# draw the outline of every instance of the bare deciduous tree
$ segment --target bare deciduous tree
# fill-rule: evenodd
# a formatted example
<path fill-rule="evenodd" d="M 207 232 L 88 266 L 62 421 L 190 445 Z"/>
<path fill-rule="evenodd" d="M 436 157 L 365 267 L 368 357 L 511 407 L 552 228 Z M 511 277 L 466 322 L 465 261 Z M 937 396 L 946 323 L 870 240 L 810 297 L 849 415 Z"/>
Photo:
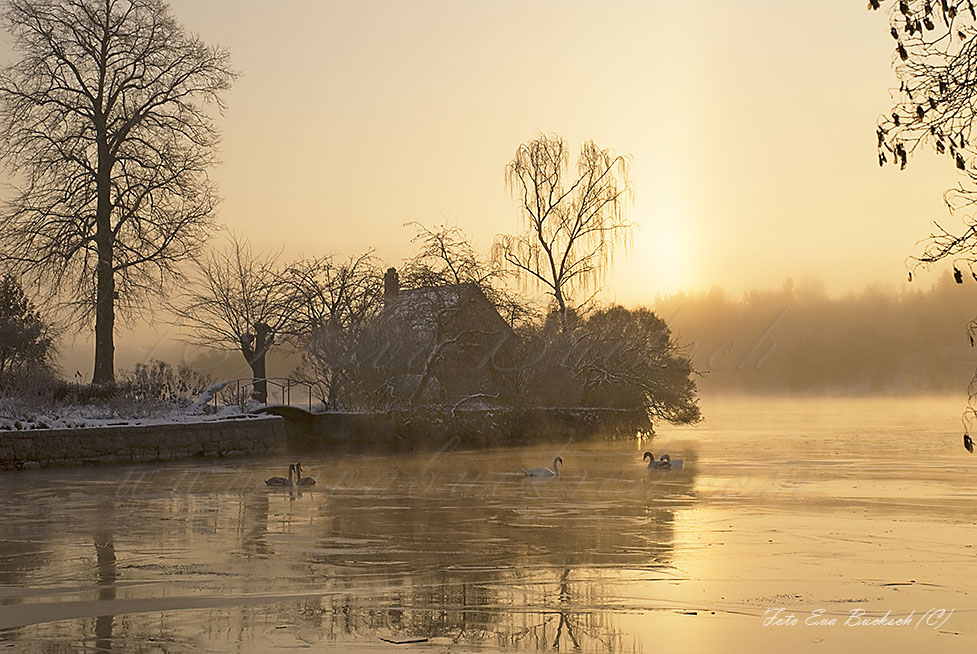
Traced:
<path fill-rule="evenodd" d="M 467 234 L 460 227 L 443 225 L 431 229 L 414 221 L 407 225 L 416 229 L 412 242 L 418 245 L 418 252 L 405 263 L 403 277 L 405 287 L 412 288 L 472 284 L 479 289 L 496 308 L 500 315 L 513 327 L 524 324 L 537 317 L 537 313 L 529 302 L 506 286 L 506 281 L 509 274 L 498 259 L 482 259 L 477 255 Z"/>
<path fill-rule="evenodd" d="M 410 242 L 417 244 L 418 250 L 414 257 L 407 261 L 402 274 L 404 285 L 410 287 L 435 286 L 468 283 L 473 283 L 482 290 L 491 289 L 492 285 L 503 277 L 504 271 L 493 261 L 483 261 L 476 254 L 470 240 L 463 230 L 456 226 L 440 225 L 432 229 L 413 221 L 405 226 L 415 228 L 415 235 Z"/>
<path fill-rule="evenodd" d="M 555 300 L 564 333 L 569 332 L 568 314 L 572 292 L 591 288 L 601 279 L 617 244 L 628 239 L 631 227 L 625 216 L 625 204 L 630 192 L 627 158 L 598 147 L 592 140 L 584 143 L 578 156 L 575 176 L 568 173 L 568 148 L 560 136 L 540 135 L 536 140 L 520 145 L 506 169 L 507 184 L 518 199 L 527 230 L 518 236 L 502 235 L 496 240 L 495 253 L 497 258 L 545 289 Z"/>
<path fill-rule="evenodd" d="M 326 257 L 301 262 L 289 268 L 286 277 L 294 309 L 291 328 L 303 345 L 303 364 L 301 372 L 319 393 L 325 403 L 332 408 L 341 405 L 343 385 L 349 371 L 355 364 L 361 334 L 382 308 L 383 280 L 378 260 L 369 252 L 340 261 L 335 257 Z"/>
<path fill-rule="evenodd" d="M 192 331 L 192 341 L 202 345 L 240 351 L 251 368 L 254 380 L 254 398 L 262 403 L 267 400 L 266 369 L 266 354 L 272 346 L 279 342 L 281 335 L 293 333 L 292 322 L 294 307 L 290 291 L 278 262 L 280 254 L 254 254 L 248 242 L 233 237 L 229 247 L 223 251 L 212 253 L 200 262 L 196 277 L 189 285 L 172 309 Z"/>
<path fill-rule="evenodd" d="M 150 294 L 160 294 L 166 280 L 179 272 L 176 265 L 199 251 L 208 232 L 217 199 L 206 170 L 214 163 L 218 134 L 207 108 L 224 109 L 221 96 L 234 79 L 227 50 L 205 45 L 198 37 L 186 34 L 162 0 L 8 0 L 2 16 L 20 59 L 0 73 L 0 156 L 22 175 L 22 185 L 0 227 L 3 256 L 63 300 L 79 321 L 94 317 L 95 347 L 94 383 L 114 381 L 114 328 L 117 310 L 132 311 Z"/>

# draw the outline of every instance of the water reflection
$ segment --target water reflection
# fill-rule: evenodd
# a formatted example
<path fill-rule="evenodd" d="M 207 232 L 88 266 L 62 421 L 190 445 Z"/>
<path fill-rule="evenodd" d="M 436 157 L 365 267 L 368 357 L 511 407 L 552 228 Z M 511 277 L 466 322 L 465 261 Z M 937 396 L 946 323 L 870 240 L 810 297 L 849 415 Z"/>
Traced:
<path fill-rule="evenodd" d="M 267 531 L 269 508 L 269 497 L 264 492 L 245 496 L 239 504 L 239 509 L 237 519 L 237 527 L 242 555 L 248 560 L 267 558 L 269 551 L 265 536 Z"/>
<path fill-rule="evenodd" d="M 94 538 L 94 545 L 96 553 L 97 584 L 100 588 L 97 596 L 98 600 L 116 600 L 116 590 L 114 585 L 117 579 L 115 546 L 113 535 L 104 525 L 114 523 L 114 503 L 103 500 L 99 502 L 98 514 L 102 517 Z M 99 651 L 110 652 L 112 648 L 113 615 L 102 615 L 96 617 L 95 628 L 95 648 Z"/>
<path fill-rule="evenodd" d="M 611 615 L 594 608 L 605 600 L 617 570 L 666 570 L 671 562 L 675 512 L 693 503 L 694 472 L 646 474 L 628 448 L 592 446 L 576 446 L 577 469 L 568 468 L 559 480 L 529 481 L 512 472 L 540 454 L 534 449 L 403 457 L 393 462 L 381 457 L 305 458 L 304 467 L 320 479 L 317 489 L 268 490 L 259 481 L 281 461 L 174 464 L 165 466 L 63 471 L 58 493 L 24 493 L 11 483 L 4 500 L 15 507 L 30 495 L 35 508 L 16 532 L 6 531 L 0 545 L 7 554 L 0 567 L 4 596 L 0 619 L 3 636 L 16 642 L 49 643 L 78 640 L 98 652 L 127 651 L 142 642 L 179 644 L 188 638 L 212 651 L 258 648 L 266 639 L 302 642 L 420 638 L 526 649 L 603 647 L 618 633 Z M 34 473 L 40 483 L 57 471 Z M 52 613 L 65 621 L 49 622 Z"/>
<path fill-rule="evenodd" d="M 516 471 L 553 460 L 549 447 L 399 456 L 305 456 L 303 467 L 320 482 L 314 489 L 266 489 L 262 480 L 295 462 L 283 458 L 0 474 L 0 642 L 20 651 L 175 651 L 254 652 L 308 648 L 330 651 L 391 651 L 387 640 L 424 639 L 438 651 L 718 651 L 731 642 L 751 643 L 758 651 L 971 651 L 977 643 L 971 606 L 977 582 L 963 572 L 973 560 L 972 517 L 977 510 L 977 480 L 957 438 L 956 406 L 897 401 L 734 404 L 679 440 L 657 439 L 653 451 L 666 447 L 686 457 L 686 470 L 647 474 L 641 459 L 645 443 L 573 444 L 559 451 L 566 463 L 558 480 L 525 480 Z M 786 606 L 799 612 L 820 608 L 842 618 L 852 606 L 882 615 L 955 606 L 957 613 L 942 631 L 771 631 L 760 627 L 765 607 Z"/>

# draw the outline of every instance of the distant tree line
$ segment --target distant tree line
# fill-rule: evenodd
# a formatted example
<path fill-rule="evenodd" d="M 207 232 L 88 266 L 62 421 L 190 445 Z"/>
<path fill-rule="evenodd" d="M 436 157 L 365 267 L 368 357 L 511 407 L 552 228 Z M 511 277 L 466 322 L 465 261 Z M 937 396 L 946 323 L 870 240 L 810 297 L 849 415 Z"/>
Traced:
<path fill-rule="evenodd" d="M 680 293 L 657 299 L 655 310 L 668 320 L 681 342 L 691 346 L 694 367 L 704 373 L 699 385 L 709 391 L 777 393 L 929 393 L 960 392 L 974 371 L 975 357 L 965 327 L 977 298 L 975 285 L 957 286 L 949 275 L 927 290 L 914 286 L 900 292 L 874 287 L 835 298 L 829 297 L 817 282 L 796 286 L 788 282 L 779 290 L 751 291 L 737 297 L 719 289 L 697 294 Z"/>

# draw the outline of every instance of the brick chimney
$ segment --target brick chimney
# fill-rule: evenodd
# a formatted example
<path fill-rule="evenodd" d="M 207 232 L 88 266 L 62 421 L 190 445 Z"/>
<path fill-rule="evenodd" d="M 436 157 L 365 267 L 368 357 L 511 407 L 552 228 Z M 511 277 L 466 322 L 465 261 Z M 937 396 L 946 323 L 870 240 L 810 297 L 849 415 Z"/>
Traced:
<path fill-rule="evenodd" d="M 390 267 L 386 272 L 384 276 L 384 304 L 388 306 L 396 302 L 400 290 L 399 283 L 399 275 L 394 267 Z"/>

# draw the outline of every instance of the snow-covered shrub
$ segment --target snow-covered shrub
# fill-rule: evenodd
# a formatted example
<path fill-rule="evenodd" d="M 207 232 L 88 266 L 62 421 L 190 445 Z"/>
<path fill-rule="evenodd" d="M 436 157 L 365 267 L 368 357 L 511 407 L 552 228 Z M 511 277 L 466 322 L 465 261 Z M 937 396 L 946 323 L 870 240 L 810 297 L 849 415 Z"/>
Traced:
<path fill-rule="evenodd" d="M 125 370 L 120 375 L 119 391 L 121 395 L 135 402 L 148 402 L 188 406 L 196 400 L 212 382 L 210 378 L 197 372 L 188 366 L 182 365 L 176 370 L 169 364 L 156 358 L 146 363 L 136 364 L 132 370 Z"/>

